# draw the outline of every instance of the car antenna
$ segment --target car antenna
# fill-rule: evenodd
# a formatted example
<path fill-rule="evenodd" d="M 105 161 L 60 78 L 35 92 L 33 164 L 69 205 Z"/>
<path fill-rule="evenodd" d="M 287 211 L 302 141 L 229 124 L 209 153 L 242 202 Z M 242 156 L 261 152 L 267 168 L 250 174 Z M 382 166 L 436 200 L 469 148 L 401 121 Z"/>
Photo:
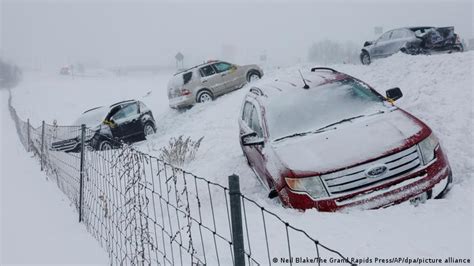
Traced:
<path fill-rule="evenodd" d="M 306 82 L 302 74 L 301 70 L 298 70 L 300 74 L 304 84 L 306 84 L 302 87 L 305 89 L 309 89 L 310 88 L 308 84 Z"/>

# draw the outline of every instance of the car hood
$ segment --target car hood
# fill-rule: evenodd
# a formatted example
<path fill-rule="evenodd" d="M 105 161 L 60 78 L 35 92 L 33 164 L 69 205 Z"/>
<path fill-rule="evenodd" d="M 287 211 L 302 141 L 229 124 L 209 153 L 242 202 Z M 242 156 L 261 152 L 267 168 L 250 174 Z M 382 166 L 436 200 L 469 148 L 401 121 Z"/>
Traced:
<path fill-rule="evenodd" d="M 276 154 L 283 164 L 287 168 L 295 173 L 323 173 L 332 171 L 347 167 L 372 159 L 382 156 L 398 148 L 408 145 L 410 140 L 421 134 L 425 126 L 408 115 L 403 111 L 398 108 L 383 114 L 363 118 L 342 124 L 337 125 L 337 129 L 327 131 L 320 133 L 291 138 L 275 142 L 271 144 Z"/>

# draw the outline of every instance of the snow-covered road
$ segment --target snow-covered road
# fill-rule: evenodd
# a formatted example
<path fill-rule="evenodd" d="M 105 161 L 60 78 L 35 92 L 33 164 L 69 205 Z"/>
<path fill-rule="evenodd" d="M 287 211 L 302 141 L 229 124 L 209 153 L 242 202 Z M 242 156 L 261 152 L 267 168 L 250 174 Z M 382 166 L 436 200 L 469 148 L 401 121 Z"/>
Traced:
<path fill-rule="evenodd" d="M 386 209 L 369 211 L 357 211 L 346 213 L 320 213 L 313 210 L 302 212 L 282 208 L 277 202 L 267 199 L 265 191 L 247 165 L 239 147 L 237 118 L 241 103 L 248 87 L 224 96 L 211 103 L 200 104 L 185 112 L 167 109 L 166 85 L 171 73 L 163 73 L 157 76 L 106 77 L 83 79 L 72 79 L 46 73 L 26 75 L 24 82 L 14 91 L 14 104 L 23 118 L 30 117 L 36 126 L 43 119 L 49 122 L 56 118 L 60 124 L 70 124 L 83 110 L 99 105 L 111 104 L 115 101 L 131 98 L 141 99 L 151 108 L 158 123 L 158 132 L 148 141 L 136 144 L 137 148 L 154 155 L 159 155 L 159 148 L 167 144 L 169 137 L 190 136 L 194 139 L 205 136 L 195 161 L 183 167 L 187 170 L 219 183 L 226 184 L 228 175 L 235 173 L 241 177 L 242 192 L 329 246 L 337 248 L 346 256 L 362 258 L 369 256 L 388 257 L 399 256 L 444 258 L 449 257 L 472 258 L 473 236 L 473 213 L 474 155 L 473 126 L 474 114 L 472 105 L 474 92 L 473 73 L 474 51 L 459 54 L 428 56 L 410 56 L 399 54 L 383 60 L 376 61 L 369 66 L 353 65 L 339 65 L 331 67 L 366 81 L 381 93 L 392 87 L 401 87 L 405 97 L 397 101 L 397 105 L 425 121 L 439 137 L 453 169 L 455 184 L 446 198 L 441 200 L 432 200 L 416 208 L 406 203 Z M 265 78 L 271 78 L 296 71 L 308 65 L 267 71 Z M 151 90 L 151 95 L 143 98 Z M 248 215 L 259 215 L 255 212 Z"/>
<path fill-rule="evenodd" d="M 0 265 L 25 264 L 42 264 L 46 265 L 59 264 L 93 264 L 108 265 L 108 258 L 106 252 L 102 250 L 94 238 L 87 232 L 85 227 L 78 223 L 77 213 L 69 201 L 52 182 L 48 182 L 46 176 L 41 172 L 36 159 L 31 158 L 30 154 L 26 153 L 21 144 L 17 135 L 14 123 L 11 119 L 7 106 L 7 91 L 0 91 L 1 106 L 0 115 L 1 126 L 0 187 L 1 202 L 0 215 L 1 226 L 0 237 Z"/>

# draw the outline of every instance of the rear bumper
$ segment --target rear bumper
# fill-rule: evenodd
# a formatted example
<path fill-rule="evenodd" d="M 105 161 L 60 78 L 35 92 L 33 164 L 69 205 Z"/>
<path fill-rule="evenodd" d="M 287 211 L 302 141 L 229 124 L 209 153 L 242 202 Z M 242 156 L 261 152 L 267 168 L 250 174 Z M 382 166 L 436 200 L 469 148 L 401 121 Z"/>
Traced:
<path fill-rule="evenodd" d="M 194 96 L 191 94 L 192 95 L 181 96 L 173 98 L 169 98 L 169 105 L 170 107 L 175 109 L 189 107 L 195 104 Z"/>
<path fill-rule="evenodd" d="M 294 208 L 301 209 L 306 209 L 315 208 L 321 211 L 333 212 L 345 209 L 375 209 L 395 205 L 413 198 L 425 192 L 428 193 L 429 198 L 434 198 L 443 192 L 451 179 L 452 173 L 447 159 L 440 146 L 435 150 L 436 157 L 431 163 L 412 172 L 376 186 L 363 189 L 359 191 L 349 194 L 317 200 L 313 199 L 307 194 L 296 193 L 285 186 L 280 192 L 280 196 L 283 202 Z"/>

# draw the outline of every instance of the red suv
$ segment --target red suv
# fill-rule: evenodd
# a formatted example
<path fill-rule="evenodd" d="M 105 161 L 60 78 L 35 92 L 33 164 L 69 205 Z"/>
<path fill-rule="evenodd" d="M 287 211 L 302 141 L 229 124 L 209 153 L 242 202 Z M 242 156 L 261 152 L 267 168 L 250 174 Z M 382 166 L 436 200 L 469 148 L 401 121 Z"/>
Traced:
<path fill-rule="evenodd" d="M 284 205 L 300 209 L 316 208 L 321 211 L 335 211 L 347 208 L 371 209 L 389 206 L 408 200 L 421 200 L 442 197 L 449 189 L 452 182 L 452 175 L 448 160 L 432 130 L 417 118 L 392 104 L 403 95 L 398 87 L 386 91 L 386 97 L 382 96 L 367 84 L 353 77 L 329 68 L 312 68 L 310 72 L 283 79 L 277 79 L 251 88 L 244 101 L 239 119 L 241 147 L 250 165 L 260 180 L 270 191 L 269 198 L 278 196 Z"/>

